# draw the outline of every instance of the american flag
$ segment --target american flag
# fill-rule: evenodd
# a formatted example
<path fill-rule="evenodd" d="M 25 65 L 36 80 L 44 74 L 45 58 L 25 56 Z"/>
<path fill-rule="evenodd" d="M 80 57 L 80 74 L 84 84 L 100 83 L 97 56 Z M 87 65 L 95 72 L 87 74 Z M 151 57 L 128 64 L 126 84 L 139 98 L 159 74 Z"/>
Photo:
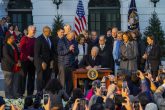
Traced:
<path fill-rule="evenodd" d="M 75 31 L 78 36 L 83 30 L 85 30 L 87 28 L 86 23 L 87 25 L 85 14 L 84 8 L 82 0 L 79 0 L 78 3 L 76 13 L 75 20 L 74 24 L 75 22 L 74 27 L 75 25 Z"/>

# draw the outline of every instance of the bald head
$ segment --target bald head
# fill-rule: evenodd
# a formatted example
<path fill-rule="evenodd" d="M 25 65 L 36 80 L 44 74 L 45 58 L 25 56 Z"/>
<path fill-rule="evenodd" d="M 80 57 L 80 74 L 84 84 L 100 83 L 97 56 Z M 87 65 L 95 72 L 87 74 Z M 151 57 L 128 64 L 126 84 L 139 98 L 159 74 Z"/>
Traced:
<path fill-rule="evenodd" d="M 117 37 L 118 29 L 119 28 L 115 27 L 113 28 L 112 29 L 112 37 L 115 38 Z"/>

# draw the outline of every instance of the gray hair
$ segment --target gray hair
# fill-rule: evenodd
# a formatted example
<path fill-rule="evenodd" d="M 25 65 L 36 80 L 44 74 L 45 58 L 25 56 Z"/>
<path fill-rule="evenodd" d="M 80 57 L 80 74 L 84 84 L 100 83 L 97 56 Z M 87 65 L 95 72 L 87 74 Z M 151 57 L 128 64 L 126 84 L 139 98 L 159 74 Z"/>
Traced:
<path fill-rule="evenodd" d="M 97 53 L 99 52 L 99 48 L 96 46 L 94 46 L 94 48 L 93 46 L 91 51 L 95 49 L 96 49 Z"/>
<path fill-rule="evenodd" d="M 72 29 L 71 25 L 67 24 L 66 25 L 65 23 L 64 28 L 68 26 L 71 28 L 69 29 Z"/>
<path fill-rule="evenodd" d="M 102 37 L 106 40 L 105 35 L 101 35 L 100 34 L 99 39 Z"/>

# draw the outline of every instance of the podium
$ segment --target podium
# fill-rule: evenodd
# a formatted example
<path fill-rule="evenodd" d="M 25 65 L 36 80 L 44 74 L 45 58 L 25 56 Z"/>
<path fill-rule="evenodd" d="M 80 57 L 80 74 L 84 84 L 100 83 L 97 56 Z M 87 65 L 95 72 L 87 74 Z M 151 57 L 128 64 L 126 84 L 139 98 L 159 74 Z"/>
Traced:
<path fill-rule="evenodd" d="M 76 87 L 77 89 L 77 83 L 79 79 L 88 79 L 87 72 L 89 71 L 86 69 L 81 68 L 79 69 L 78 69 L 72 72 L 73 85 L 75 89 Z M 108 69 L 101 69 L 97 70 L 98 72 L 98 79 L 101 79 L 105 76 L 107 76 L 111 74 L 112 72 L 112 70 Z M 108 87 L 110 83 L 107 79 L 106 83 L 106 87 Z"/>

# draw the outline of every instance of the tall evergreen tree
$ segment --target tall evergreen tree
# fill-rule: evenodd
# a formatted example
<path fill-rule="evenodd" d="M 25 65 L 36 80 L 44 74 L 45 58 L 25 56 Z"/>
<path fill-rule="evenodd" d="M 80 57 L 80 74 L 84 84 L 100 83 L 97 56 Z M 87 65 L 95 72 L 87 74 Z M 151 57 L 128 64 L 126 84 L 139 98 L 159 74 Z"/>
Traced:
<path fill-rule="evenodd" d="M 146 27 L 146 29 L 144 33 L 145 36 L 149 35 L 153 35 L 155 38 L 156 43 L 158 43 L 161 47 L 164 46 L 165 42 L 165 40 L 164 35 L 165 35 L 163 30 L 162 29 L 161 23 L 156 12 L 154 11 L 152 14 L 151 18 L 149 20 L 149 25 L 150 26 Z"/>
<path fill-rule="evenodd" d="M 57 31 L 58 29 L 63 27 L 64 25 L 62 17 L 62 15 L 59 15 L 59 14 L 55 16 L 54 22 L 52 26 L 53 26 L 52 35 L 52 36 L 56 36 L 57 35 Z"/>

